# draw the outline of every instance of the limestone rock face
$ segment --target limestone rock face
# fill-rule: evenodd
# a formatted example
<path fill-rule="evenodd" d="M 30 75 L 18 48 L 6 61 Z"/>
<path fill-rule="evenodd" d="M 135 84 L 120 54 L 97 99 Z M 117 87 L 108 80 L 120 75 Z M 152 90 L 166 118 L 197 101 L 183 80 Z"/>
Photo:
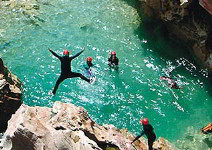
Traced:
<path fill-rule="evenodd" d="M 107 125 L 101 126 L 96 123 L 89 117 L 87 112 L 84 108 L 76 106 L 72 104 L 67 104 L 59 102 L 55 102 L 53 108 L 37 107 L 30 107 L 22 104 L 18 111 L 14 114 L 8 124 L 8 128 L 5 133 L 5 138 L 2 146 L 4 150 L 47 150 L 114 150 L 147 150 L 147 144 L 146 140 L 142 137 L 132 145 L 130 143 L 135 137 L 126 130 L 118 129 L 112 125 Z M 166 150 L 162 147 L 169 147 L 164 142 L 160 142 L 156 141 L 155 144 L 156 148 L 160 148 L 162 150 Z M 173 149 L 170 145 L 168 150 L 172 150 Z M 163 143 L 164 145 L 159 144 Z"/>
<path fill-rule="evenodd" d="M 146 3 L 143 5 L 144 9 L 144 13 L 148 16 L 158 19 L 162 20 L 166 26 L 171 36 L 175 37 L 185 43 L 188 47 L 192 49 L 191 51 L 191 55 L 196 57 L 195 58 L 198 62 L 207 68 L 212 71 L 212 15 L 201 6 L 199 0 L 145 0 Z"/>
<path fill-rule="evenodd" d="M 19 79 L 14 75 L 5 67 L 2 59 L 0 57 L 0 119 L 1 117 L 0 126 L 0 132 L 4 132 L 5 131 L 7 127 L 7 123 L 13 113 L 20 107 L 21 103 L 20 98 L 21 100 L 21 89 L 20 91 L 21 84 Z"/>

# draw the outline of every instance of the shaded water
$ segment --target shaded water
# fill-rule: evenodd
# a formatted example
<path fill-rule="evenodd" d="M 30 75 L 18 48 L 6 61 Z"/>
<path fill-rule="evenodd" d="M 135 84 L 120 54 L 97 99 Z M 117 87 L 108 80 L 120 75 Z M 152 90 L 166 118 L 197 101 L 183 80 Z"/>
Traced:
<path fill-rule="evenodd" d="M 49 1 L 39 1 L 40 9 L 36 13 L 28 14 L 24 13 L 20 10 L 13 9 L 8 11 L 1 9 L 0 24 L 0 55 L 11 71 L 19 77 L 23 83 L 24 103 L 33 106 L 50 106 L 57 100 L 74 104 L 85 107 L 94 120 L 101 124 L 112 124 L 120 128 L 128 128 L 131 132 L 139 134 L 140 130 L 139 119 L 142 117 L 148 117 L 155 130 L 157 137 L 161 136 L 173 142 L 184 137 L 190 128 L 197 132 L 202 127 L 212 120 L 212 115 L 211 111 L 212 101 L 210 85 L 208 82 L 208 75 L 207 71 L 199 68 L 192 62 L 186 49 L 177 44 L 160 37 L 160 33 L 153 35 L 147 32 L 147 28 L 140 24 L 140 19 L 136 10 L 123 1 L 117 0 L 104 0 L 106 1 L 86 0 L 73 1 L 71 0 Z M 56 52 L 61 55 L 64 49 L 69 49 L 73 55 L 85 48 L 87 50 L 72 62 L 72 71 L 83 73 L 82 65 L 85 63 L 84 58 L 88 56 L 93 56 L 93 61 L 97 66 L 94 71 L 97 78 L 97 83 L 91 85 L 78 78 L 65 80 L 60 86 L 57 92 L 56 96 L 52 96 L 51 92 L 60 73 L 60 62 L 48 51 L 48 47 L 52 49 Z M 160 75 L 166 75 L 168 68 L 175 68 L 172 73 L 173 77 L 183 89 L 177 90 L 168 88 L 166 82 L 160 82 Z M 120 61 L 120 67 L 118 71 L 108 68 L 107 63 L 108 51 L 115 50 Z"/>

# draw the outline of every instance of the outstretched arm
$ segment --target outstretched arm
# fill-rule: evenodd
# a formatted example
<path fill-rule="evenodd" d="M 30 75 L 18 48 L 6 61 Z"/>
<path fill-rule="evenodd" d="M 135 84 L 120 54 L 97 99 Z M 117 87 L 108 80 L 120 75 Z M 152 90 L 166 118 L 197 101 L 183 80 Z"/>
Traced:
<path fill-rule="evenodd" d="M 136 137 L 131 143 L 131 144 L 135 142 L 137 140 L 142 136 L 144 135 L 144 131 L 142 131 L 141 134 Z"/>
<path fill-rule="evenodd" d="M 82 50 L 82 51 L 73 56 L 69 57 L 72 59 L 73 59 L 79 56 L 84 50 Z"/>
<path fill-rule="evenodd" d="M 54 52 L 49 48 L 48 50 L 56 57 L 59 59 L 62 58 Z"/>

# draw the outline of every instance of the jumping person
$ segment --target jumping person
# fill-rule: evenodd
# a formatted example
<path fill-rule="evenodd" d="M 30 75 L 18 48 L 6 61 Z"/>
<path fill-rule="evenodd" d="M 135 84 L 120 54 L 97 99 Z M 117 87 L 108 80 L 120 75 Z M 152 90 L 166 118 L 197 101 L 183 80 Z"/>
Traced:
<path fill-rule="evenodd" d="M 148 140 L 148 144 L 149 150 L 153 150 L 152 145 L 153 147 L 154 140 L 155 142 L 156 137 L 155 133 L 153 131 L 154 129 L 151 124 L 148 123 L 148 118 L 144 118 L 146 119 L 141 120 L 143 119 L 140 120 L 140 124 L 143 125 L 143 130 L 140 135 L 137 136 L 131 143 L 131 144 L 135 142 L 137 140 L 142 136 L 145 134 L 147 136 Z"/>
<path fill-rule="evenodd" d="M 75 58 L 79 56 L 84 50 L 83 50 L 75 55 L 70 57 L 69 58 L 69 54 L 68 50 L 64 50 L 63 55 L 65 56 L 60 56 L 58 55 L 50 49 L 48 50 L 56 57 L 60 60 L 61 64 L 61 73 L 59 78 L 57 79 L 56 84 L 53 91 L 51 92 L 55 95 L 59 85 L 61 83 L 66 79 L 68 78 L 72 78 L 79 77 L 84 80 L 90 83 L 90 79 L 87 78 L 80 73 L 78 73 L 72 72 L 71 67 L 71 61 Z"/>
<path fill-rule="evenodd" d="M 116 51 L 114 51 L 108 54 L 112 55 L 108 58 L 108 65 L 111 67 L 117 67 L 119 64 L 119 60 L 116 56 Z"/>

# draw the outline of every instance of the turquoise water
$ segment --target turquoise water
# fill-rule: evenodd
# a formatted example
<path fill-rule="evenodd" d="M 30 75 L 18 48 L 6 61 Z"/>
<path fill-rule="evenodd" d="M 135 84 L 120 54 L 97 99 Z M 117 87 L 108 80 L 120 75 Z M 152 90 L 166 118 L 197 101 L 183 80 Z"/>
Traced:
<path fill-rule="evenodd" d="M 89 0 L 90 1 L 82 0 L 74 1 L 70 0 L 52 1 L 38 1 L 39 9 L 29 13 L 24 13 L 19 9 L 12 9 L 8 11 L 1 9 L 0 24 L 0 55 L 10 70 L 20 78 L 23 83 L 24 103 L 33 106 L 37 105 L 42 106 L 52 106 L 53 102 L 58 101 L 76 104 L 85 108 L 94 120 L 101 124 L 112 124 L 120 128 L 126 128 L 137 135 L 140 131 L 139 119 L 142 117 L 148 117 L 155 130 L 157 137 L 161 136 L 175 143 L 177 139 L 185 139 L 189 131 L 194 137 L 198 133 L 200 128 L 212 121 L 212 98 L 211 91 L 207 70 L 201 69 L 190 59 L 187 49 L 183 48 L 179 43 L 174 43 L 161 37 L 159 32 L 153 35 L 146 31 L 149 29 L 139 23 L 144 21 L 139 16 L 131 1 L 131 7 L 126 2 L 119 0 L 107 0 L 103 1 Z M 72 71 L 83 73 L 82 65 L 85 63 L 84 58 L 88 56 L 92 56 L 96 67 L 93 71 L 97 78 L 96 84 L 91 85 L 78 78 L 65 80 L 60 86 L 57 92 L 56 96 L 52 96 L 51 92 L 60 73 L 60 65 L 59 60 L 52 56 L 48 49 L 49 47 L 62 56 L 63 49 L 69 49 L 73 55 L 85 48 L 86 49 L 79 57 L 72 61 Z M 175 68 L 172 74 L 182 88 L 181 90 L 176 90 L 168 88 L 166 82 L 161 82 L 159 77 L 166 74 L 168 68 Z M 118 71 L 108 68 L 107 64 L 108 52 L 115 50 L 120 61 L 120 67 Z"/>

